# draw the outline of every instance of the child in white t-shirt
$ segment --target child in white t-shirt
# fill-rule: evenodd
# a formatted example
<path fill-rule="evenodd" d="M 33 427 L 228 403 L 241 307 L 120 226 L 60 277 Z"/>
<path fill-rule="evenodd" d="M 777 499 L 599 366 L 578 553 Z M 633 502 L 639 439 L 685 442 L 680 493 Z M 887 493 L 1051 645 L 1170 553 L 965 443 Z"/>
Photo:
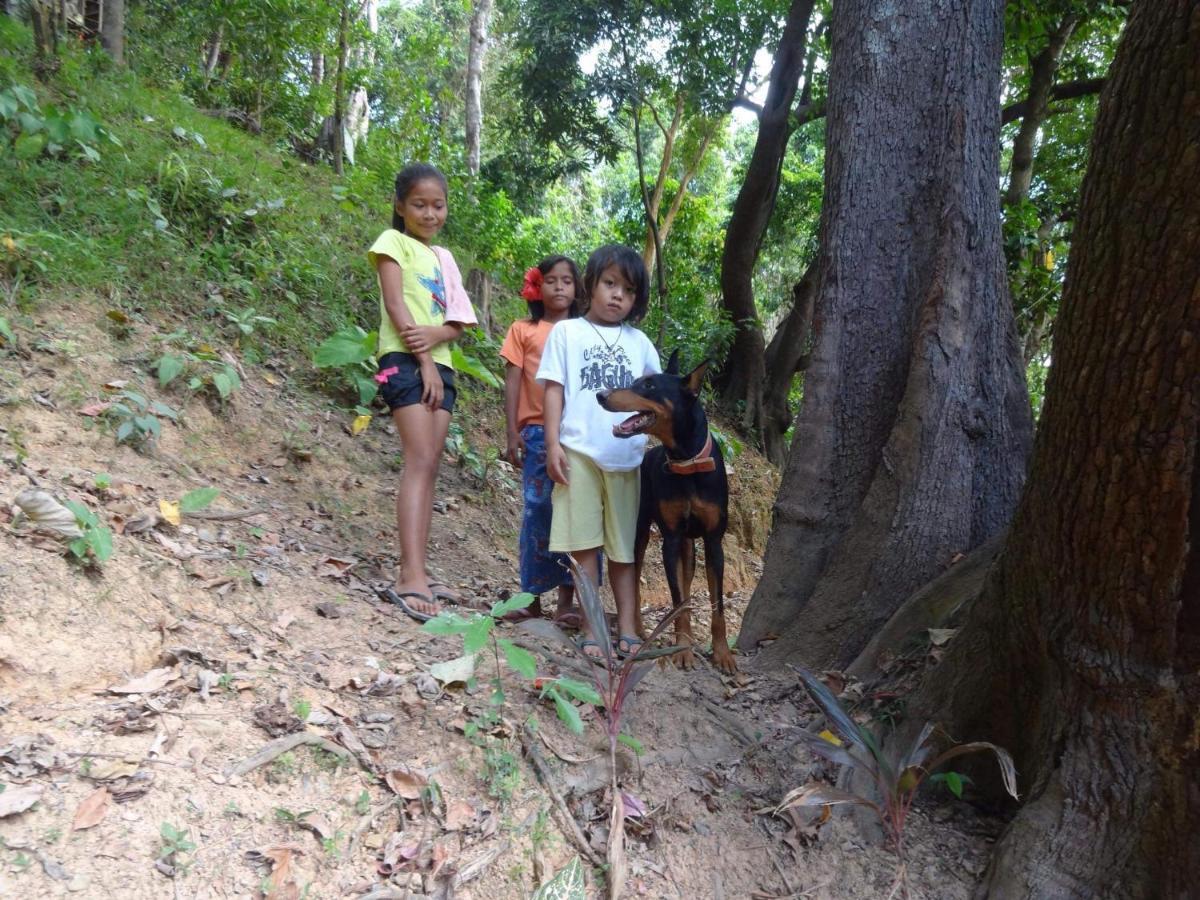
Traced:
<path fill-rule="evenodd" d="M 629 247 L 608 244 L 591 254 L 584 272 L 584 291 L 589 299 L 585 316 L 556 323 L 547 340 L 536 379 L 545 387 L 544 415 L 548 473 L 554 482 L 550 550 L 572 553 L 594 583 L 598 583 L 600 549 L 608 556 L 610 581 L 618 612 L 619 654 L 636 655 L 642 643 L 636 632 L 636 577 L 633 563 L 640 485 L 639 467 L 647 444 L 645 435 L 618 438 L 613 431 L 626 414 L 607 412 L 597 401 L 598 392 L 627 387 L 639 377 L 662 372 L 658 353 L 647 336 L 631 324 L 641 320 L 648 305 L 648 277 L 641 257 Z M 601 657 L 600 640 L 608 640 L 605 622 L 586 622 L 590 636 L 582 642 L 586 654 Z"/>

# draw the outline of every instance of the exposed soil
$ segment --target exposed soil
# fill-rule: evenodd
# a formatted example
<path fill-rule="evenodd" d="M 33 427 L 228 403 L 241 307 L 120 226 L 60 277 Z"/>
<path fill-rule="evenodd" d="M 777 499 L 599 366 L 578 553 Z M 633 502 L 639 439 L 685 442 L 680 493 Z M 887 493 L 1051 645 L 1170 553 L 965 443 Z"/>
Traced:
<path fill-rule="evenodd" d="M 585 709 L 585 737 L 571 735 L 528 682 L 506 670 L 502 721 L 487 734 L 466 735 L 467 725 L 488 708 L 490 687 L 441 689 L 426 670 L 461 653 L 461 638 L 430 636 L 374 595 L 395 567 L 392 507 L 398 444 L 381 416 L 358 438 L 347 433 L 348 415 L 295 386 L 289 366 L 248 368 L 243 388 L 225 407 L 156 387 L 147 367 L 153 328 L 141 322 L 118 341 L 98 305 L 41 310 L 36 327 L 18 329 L 23 349 L 0 360 L 0 784 L 43 788 L 35 807 L 0 819 L 0 895 L 144 898 L 409 896 L 523 898 L 578 853 L 521 747 L 522 724 L 536 714 L 539 736 L 532 740 L 583 833 L 602 857 L 607 814 L 605 758 L 597 758 L 599 726 Z M 788 789 L 829 771 L 789 737 L 816 716 L 794 677 L 748 674 L 723 679 L 705 662 L 693 673 L 662 666 L 640 686 L 624 728 L 645 746 L 640 762 L 626 752 L 624 786 L 648 811 L 629 823 L 630 897 L 885 897 L 894 885 L 897 859 L 837 816 L 819 828 L 771 812 Z M 489 603 L 514 588 L 519 499 L 512 473 L 495 464 L 483 481 L 449 457 L 438 485 L 433 548 L 438 574 L 473 597 Z M 909 827 L 908 887 L 912 896 L 970 897 L 997 826 L 967 805 L 932 797 L 918 805 Z M 30 485 L 87 505 L 116 532 L 114 557 L 97 570 L 69 562 L 61 542 L 16 523 L 12 500 Z M 732 634 L 752 588 L 775 487 L 768 467 L 746 454 L 734 464 L 734 533 L 727 542 Z M 184 412 L 151 452 L 138 453 L 79 412 L 118 380 Z M 209 485 L 222 492 L 214 504 L 174 526 L 160 518 L 158 503 Z M 503 441 L 496 408 L 476 402 L 458 417 L 475 448 Z M 240 776 L 231 769 L 288 732 L 325 738 L 336 752 L 305 743 Z M 647 605 L 662 607 L 666 593 L 656 565 L 645 584 Z M 164 823 L 194 847 L 164 857 Z M 707 634 L 707 598 L 696 594 L 698 634 Z M 562 658 L 543 656 L 538 674 L 557 675 Z M 87 802 L 96 825 L 72 829 Z"/>

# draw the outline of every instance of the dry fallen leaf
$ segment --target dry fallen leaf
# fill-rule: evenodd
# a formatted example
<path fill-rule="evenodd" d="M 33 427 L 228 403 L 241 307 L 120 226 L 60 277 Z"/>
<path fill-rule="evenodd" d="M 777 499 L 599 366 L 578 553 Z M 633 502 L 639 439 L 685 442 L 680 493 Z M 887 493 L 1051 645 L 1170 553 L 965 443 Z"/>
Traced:
<path fill-rule="evenodd" d="M 93 827 L 103 820 L 111 805 L 113 797 L 105 787 L 99 787 L 82 801 L 77 809 L 72 826 L 72 830 L 82 830 Z"/>
<path fill-rule="evenodd" d="M 272 871 L 265 885 L 263 896 L 269 900 L 299 900 L 300 891 L 292 865 L 294 857 L 303 851 L 294 845 L 281 845 L 264 849 L 261 854 L 272 863 Z"/>
<path fill-rule="evenodd" d="M 181 522 L 181 514 L 178 502 L 160 499 L 158 504 L 161 517 L 170 524 L 177 527 Z"/>
<path fill-rule="evenodd" d="M 474 807 L 470 803 L 460 800 L 448 802 L 446 811 L 445 826 L 446 831 L 460 831 L 471 827 L 474 823 L 476 815 Z"/>
<path fill-rule="evenodd" d="M 180 674 L 177 667 L 155 668 L 144 675 L 122 684 L 108 687 L 109 693 L 130 694 L 150 693 L 161 689 L 171 682 L 179 678 Z"/>
<path fill-rule="evenodd" d="M 391 790 L 399 796 L 407 800 L 415 800 L 420 798 L 422 789 L 428 786 L 428 781 L 425 776 L 413 771 L 406 766 L 400 766 L 389 771 L 385 776 L 385 781 Z"/>
<path fill-rule="evenodd" d="M 277 618 L 272 626 L 272 631 L 280 637 L 284 637 L 288 626 L 294 622 L 296 618 L 295 614 L 289 610 L 284 610 Z"/>
<path fill-rule="evenodd" d="M 110 781 L 131 776 L 137 773 L 139 768 L 139 763 L 123 760 L 96 760 L 88 770 L 86 777 L 94 781 Z"/>
<path fill-rule="evenodd" d="M 0 818 L 23 812 L 33 806 L 41 797 L 44 787 L 40 784 L 31 784 L 16 788 L 10 787 L 0 794 Z"/>

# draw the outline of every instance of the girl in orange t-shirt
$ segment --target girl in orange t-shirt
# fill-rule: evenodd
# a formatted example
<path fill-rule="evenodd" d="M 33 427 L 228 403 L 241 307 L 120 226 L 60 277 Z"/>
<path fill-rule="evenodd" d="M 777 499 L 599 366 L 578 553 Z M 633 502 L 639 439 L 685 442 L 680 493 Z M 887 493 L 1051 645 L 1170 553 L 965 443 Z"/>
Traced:
<path fill-rule="evenodd" d="M 510 613 L 511 618 L 541 617 L 540 594 L 556 587 L 558 592 L 556 625 L 578 628 L 582 619 L 573 604 L 573 585 L 564 554 L 549 552 L 553 483 L 547 474 L 543 411 L 544 390 L 535 380 L 546 341 L 556 322 L 579 316 L 582 298 L 582 280 L 576 265 L 570 258 L 555 254 L 526 272 L 522 294 L 529 306 L 530 317 L 512 322 L 499 353 L 506 360 L 505 405 L 507 428 L 507 460 L 522 469 L 524 508 L 520 538 L 520 589 L 536 596 L 529 608 Z"/>

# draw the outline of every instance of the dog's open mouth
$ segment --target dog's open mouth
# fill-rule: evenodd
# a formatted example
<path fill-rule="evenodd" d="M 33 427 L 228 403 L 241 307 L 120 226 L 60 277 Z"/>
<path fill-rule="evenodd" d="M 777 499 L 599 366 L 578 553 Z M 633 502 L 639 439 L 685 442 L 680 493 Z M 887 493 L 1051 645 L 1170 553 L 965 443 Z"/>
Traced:
<path fill-rule="evenodd" d="M 651 412 L 639 412 L 613 426 L 613 434 L 618 437 L 629 437 L 643 433 L 655 423 L 657 417 Z"/>

